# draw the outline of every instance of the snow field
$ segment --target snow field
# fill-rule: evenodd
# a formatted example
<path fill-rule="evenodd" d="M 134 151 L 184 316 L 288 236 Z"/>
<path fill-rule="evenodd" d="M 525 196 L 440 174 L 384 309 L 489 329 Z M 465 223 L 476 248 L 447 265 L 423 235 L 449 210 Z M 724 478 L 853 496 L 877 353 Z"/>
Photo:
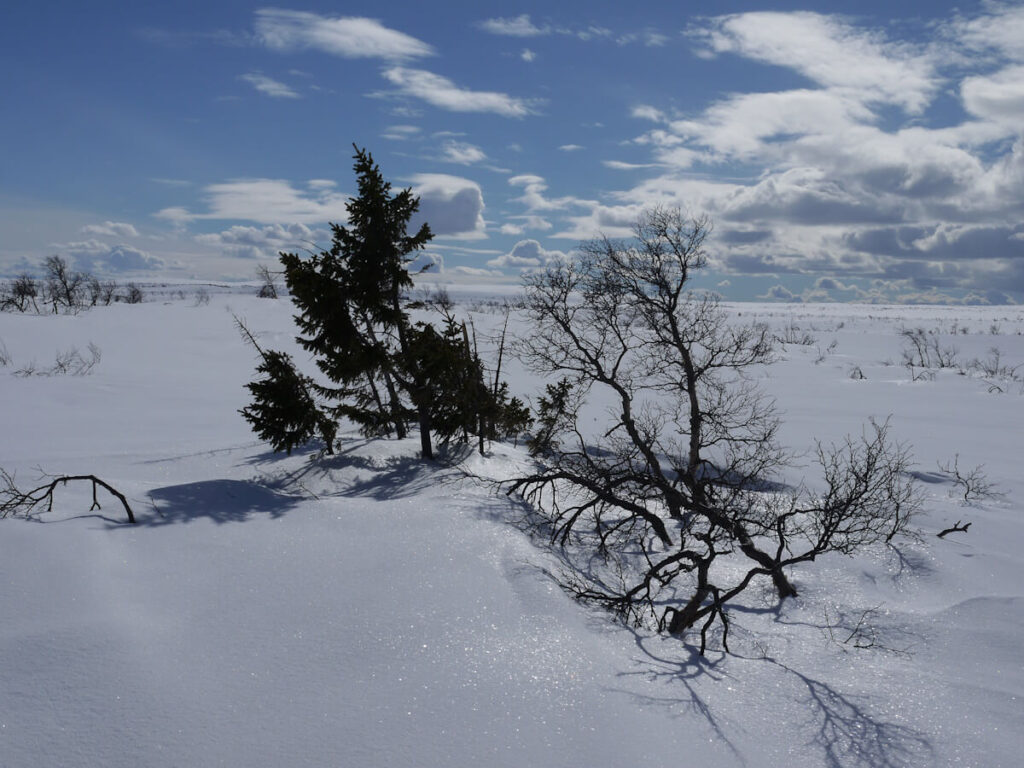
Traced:
<path fill-rule="evenodd" d="M 732 657 L 712 651 L 704 660 L 676 641 L 618 627 L 570 601 L 544 573 L 551 557 L 513 524 L 522 510 L 473 476 L 502 478 L 527 459 L 519 448 L 495 445 L 487 458 L 453 453 L 436 467 L 415 459 L 417 441 L 368 441 L 346 432 L 337 457 L 275 456 L 254 439 L 240 415 L 255 362 L 233 327 L 232 313 L 242 316 L 267 345 L 296 353 L 290 303 L 217 293 L 207 306 L 174 299 L 96 309 L 75 317 L 0 315 L 0 335 L 14 363 L 0 368 L 0 464 L 30 485 L 37 467 L 56 473 L 94 472 L 128 495 L 141 525 L 128 527 L 114 502 L 90 514 L 86 489 L 61 489 L 56 510 L 37 521 L 0 520 L 0 766 L 352 765 L 371 766 L 791 765 L 795 766 L 1018 765 L 1024 721 L 1024 527 L 1021 471 L 1024 397 L 1018 384 L 993 393 L 983 378 L 942 369 L 929 381 L 913 381 L 900 363 L 901 327 L 937 330 L 965 362 L 998 345 L 1009 363 L 1024 362 L 1024 313 L 1012 307 L 902 307 L 729 305 L 739 320 L 761 319 L 780 331 L 793 324 L 817 337 L 813 345 L 784 344 L 761 382 L 784 413 L 783 441 L 799 454 L 861 428 L 867 418 L 891 418 L 893 435 L 913 446 L 926 498 L 922 540 L 849 558 L 831 557 L 792 572 L 801 596 L 778 607 L 764 589 L 733 609 Z M 103 358 L 88 376 L 14 376 L 17 367 L 92 342 Z M 981 465 L 1002 496 L 964 507 L 937 466 L 958 455 L 962 469 Z M 867 610 L 875 648 L 853 649 L 837 624 L 852 625 Z M 505 357 L 512 392 L 533 395 L 539 383 Z M 500 315 L 482 311 L 472 315 L 480 336 L 500 332 Z M 974 523 L 969 531 L 938 540 L 933 534 L 960 519 Z M 786 482 L 815 481 L 806 461 L 788 471 Z"/>

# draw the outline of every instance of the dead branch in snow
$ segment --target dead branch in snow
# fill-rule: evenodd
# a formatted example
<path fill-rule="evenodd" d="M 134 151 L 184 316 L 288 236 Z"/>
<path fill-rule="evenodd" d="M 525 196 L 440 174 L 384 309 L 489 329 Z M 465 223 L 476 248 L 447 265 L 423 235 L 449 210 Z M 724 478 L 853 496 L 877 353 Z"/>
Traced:
<path fill-rule="evenodd" d="M 89 511 L 98 510 L 102 508 L 98 500 L 98 489 L 103 488 L 120 501 L 131 524 L 137 523 L 133 512 L 125 496 L 111 485 L 94 475 L 68 475 L 50 476 L 43 474 L 42 477 L 50 477 L 49 481 L 29 491 L 23 491 L 17 487 L 14 476 L 0 467 L 0 519 L 20 515 L 28 517 L 44 512 L 52 512 L 55 490 L 59 487 L 75 481 L 83 481 L 92 483 L 92 504 Z"/>

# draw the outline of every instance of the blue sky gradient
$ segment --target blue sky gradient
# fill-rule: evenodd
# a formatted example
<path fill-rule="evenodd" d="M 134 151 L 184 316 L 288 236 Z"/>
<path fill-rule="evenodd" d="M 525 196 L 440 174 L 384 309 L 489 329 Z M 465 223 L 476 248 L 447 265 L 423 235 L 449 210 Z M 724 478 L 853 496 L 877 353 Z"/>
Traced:
<path fill-rule="evenodd" d="M 328 245 L 328 221 L 344 222 L 344 200 L 353 191 L 352 143 L 367 147 L 396 186 L 412 186 L 437 237 L 428 250 L 444 280 L 510 281 L 596 235 L 625 236 L 639 211 L 650 205 L 677 205 L 715 220 L 706 285 L 733 299 L 1024 302 L 1024 3 L 911 3 L 696 4 L 405 2 L 205 3 L 43 2 L 6 8 L 0 15 L 2 165 L 0 175 L 0 276 L 36 270 L 43 257 L 56 252 L 97 273 L 141 279 L 252 279 L 257 264 L 273 262 L 279 250 Z"/>

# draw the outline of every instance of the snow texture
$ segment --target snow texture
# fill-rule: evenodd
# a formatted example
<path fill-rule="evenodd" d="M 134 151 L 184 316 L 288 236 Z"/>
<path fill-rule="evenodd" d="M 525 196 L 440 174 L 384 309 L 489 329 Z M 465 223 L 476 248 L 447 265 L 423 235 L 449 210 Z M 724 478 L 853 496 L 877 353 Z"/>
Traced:
<path fill-rule="evenodd" d="M 813 343 L 785 343 L 762 383 L 784 412 L 783 442 L 800 453 L 859 430 L 869 417 L 892 418 L 893 435 L 913 446 L 926 499 L 921 539 L 851 557 L 830 557 L 791 573 L 801 596 L 778 606 L 765 588 L 733 608 L 732 656 L 713 651 L 702 659 L 689 644 L 621 627 L 573 602 L 544 574 L 551 557 L 514 524 L 523 510 L 475 476 L 505 477 L 526 460 L 521 448 L 496 444 L 487 457 L 452 452 L 435 466 L 416 459 L 417 441 L 369 441 L 346 431 L 338 456 L 274 455 L 254 439 L 239 414 L 256 361 L 233 327 L 232 312 L 244 316 L 263 344 L 296 352 L 290 303 L 218 292 L 207 305 L 173 298 L 100 308 L 71 317 L 0 314 L 0 341 L 12 362 L 0 368 L 0 464 L 29 486 L 38 472 L 97 474 L 129 496 L 141 524 L 128 526 L 115 500 L 90 513 L 87 487 L 58 489 L 56 508 L 34 520 L 0 520 L 0 765 L 10 768 L 45 766 L 681 766 L 1015 766 L 1024 748 L 1024 477 L 1021 472 L 1024 396 L 1020 382 L 946 368 L 916 382 L 900 363 L 903 327 L 931 330 L 966 363 L 998 346 L 1008 364 L 1024 363 L 1024 313 L 1019 308 L 730 305 L 736 319 L 767 321 L 783 338 L 797 326 Z M 58 350 L 100 347 L 103 357 L 88 376 L 15 376 L 32 361 L 46 369 Z M 958 455 L 960 468 L 980 466 L 1001 495 L 964 505 L 944 466 Z M 462 297 L 480 336 L 500 330 L 501 316 L 479 299 Z M 506 359 L 513 392 L 535 395 L 538 384 Z M 841 642 L 864 613 L 874 648 Z M 973 522 L 967 534 L 933 535 L 959 520 Z"/>

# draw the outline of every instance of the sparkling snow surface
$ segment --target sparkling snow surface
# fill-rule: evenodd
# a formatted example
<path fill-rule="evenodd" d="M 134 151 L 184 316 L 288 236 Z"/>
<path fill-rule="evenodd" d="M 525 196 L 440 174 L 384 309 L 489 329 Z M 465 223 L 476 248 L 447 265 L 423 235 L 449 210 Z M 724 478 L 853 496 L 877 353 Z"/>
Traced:
<path fill-rule="evenodd" d="M 1008 365 L 1024 364 L 1024 311 L 1015 307 L 922 307 L 730 305 L 736 319 L 768 321 L 781 335 L 792 324 L 816 338 L 814 345 L 784 344 L 762 383 L 784 413 L 783 441 L 799 453 L 859 430 L 869 417 L 891 418 L 893 436 L 912 445 L 927 499 L 920 540 L 849 557 L 831 556 L 791 573 L 801 596 L 777 607 L 768 591 L 755 589 L 733 610 L 732 656 L 713 651 L 702 660 L 690 645 L 621 627 L 571 601 L 543 573 L 549 557 L 514 525 L 518 506 L 470 475 L 503 478 L 527 459 L 521 449 L 496 444 L 487 457 L 453 455 L 434 467 L 416 459 L 417 441 L 367 441 L 348 431 L 335 457 L 273 456 L 240 418 L 255 360 L 234 329 L 232 312 L 244 317 L 266 346 L 295 350 L 290 303 L 217 293 L 206 306 L 180 300 L 99 308 L 73 317 L 0 315 L 0 347 L 12 360 L 0 369 L 0 464 L 29 486 L 39 473 L 95 473 L 128 495 L 141 524 L 129 527 L 114 499 L 90 514 L 87 487 L 59 489 L 56 508 L 35 521 L 0 520 L 0 766 L 665 766 L 1017 766 L 1024 748 L 1024 386 L 941 369 L 932 380 L 913 381 L 900 362 L 901 327 L 935 330 L 965 363 L 998 347 Z M 1002 496 L 964 506 L 938 467 L 958 455 L 962 470 L 980 465 Z M 29 363 L 46 370 L 58 350 L 101 348 L 102 359 L 88 376 L 15 376 Z M 856 650 L 829 639 L 826 623 L 872 610 L 876 648 Z M 500 330 L 500 316 L 466 300 L 480 336 Z M 538 384 L 505 358 L 513 391 L 532 396 Z M 961 519 L 971 530 L 939 539 L 933 534 Z M 815 482 L 810 466 L 793 468 L 791 482 Z"/>

